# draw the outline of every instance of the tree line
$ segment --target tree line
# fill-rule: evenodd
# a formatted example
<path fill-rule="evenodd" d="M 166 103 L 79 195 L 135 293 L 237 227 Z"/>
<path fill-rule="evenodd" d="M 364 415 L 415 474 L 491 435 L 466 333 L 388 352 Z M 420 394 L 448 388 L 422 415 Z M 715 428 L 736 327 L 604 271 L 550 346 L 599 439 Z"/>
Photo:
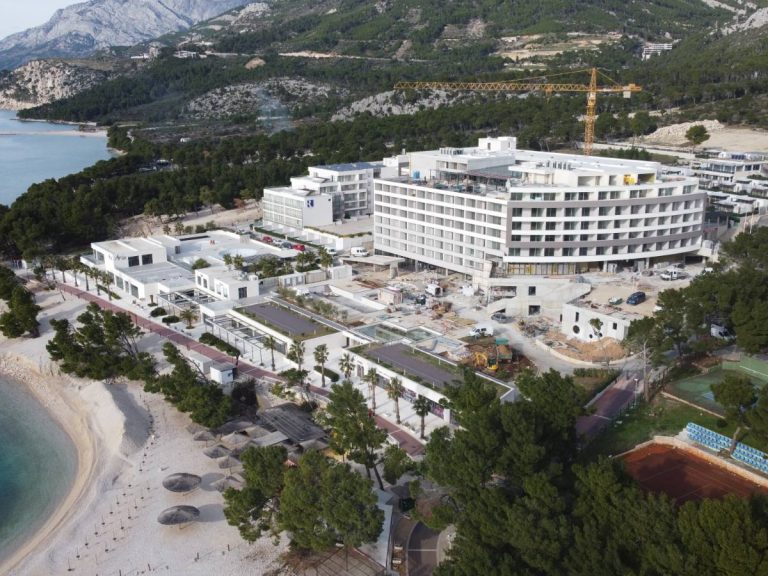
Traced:
<path fill-rule="evenodd" d="M 645 493 L 622 471 L 621 462 L 602 458 L 589 463 L 579 462 L 579 444 L 575 434 L 575 421 L 583 412 L 583 396 L 573 380 L 552 371 L 537 375 L 526 373 L 517 382 L 525 401 L 502 405 L 491 388 L 472 375 L 449 394 L 451 407 L 461 426 L 452 432 L 445 428 L 434 432 L 427 446 L 423 465 L 426 476 L 448 490 L 442 504 L 432 511 L 431 523 L 439 529 L 451 522 L 458 530 L 448 560 L 438 567 L 436 574 L 469 576 L 479 574 L 582 575 L 586 576 L 624 574 L 713 576 L 724 574 L 763 574 L 768 563 L 768 502 L 762 495 L 748 499 L 729 496 L 721 500 L 688 501 L 680 506 L 665 496 Z"/>
<path fill-rule="evenodd" d="M 46 348 L 52 360 L 58 362 L 62 372 L 80 377 L 111 382 L 119 378 L 143 381 L 146 392 L 161 392 L 168 401 L 181 411 L 189 413 L 193 421 L 208 427 L 217 427 L 225 423 L 233 414 L 234 407 L 230 397 L 198 371 L 194 370 L 173 344 L 167 342 L 163 347 L 163 354 L 174 370 L 169 374 L 157 375 L 155 358 L 149 352 L 141 351 L 138 344 L 144 333 L 133 321 L 128 313 L 101 309 L 96 303 L 91 303 L 77 319 L 77 325 L 73 326 L 67 319 L 51 319 L 51 325 L 55 333 Z"/>

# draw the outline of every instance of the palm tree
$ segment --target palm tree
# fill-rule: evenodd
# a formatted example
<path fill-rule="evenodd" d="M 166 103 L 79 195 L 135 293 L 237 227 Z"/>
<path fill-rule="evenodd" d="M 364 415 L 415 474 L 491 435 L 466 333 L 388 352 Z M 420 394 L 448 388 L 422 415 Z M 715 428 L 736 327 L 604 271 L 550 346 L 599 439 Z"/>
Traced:
<path fill-rule="evenodd" d="M 109 301 L 112 302 L 112 292 L 109 287 L 112 282 L 112 275 L 108 272 L 102 271 L 98 273 L 97 280 L 104 282 L 104 287 L 108 294 Z"/>
<path fill-rule="evenodd" d="M 178 315 L 181 319 L 187 321 L 187 328 L 190 329 L 193 327 L 193 323 L 197 318 L 197 312 L 191 308 L 188 308 L 181 311 Z"/>
<path fill-rule="evenodd" d="M 71 269 L 70 262 L 69 258 L 61 256 L 56 256 L 53 261 L 55 268 L 61 272 L 62 276 L 62 283 L 67 284 L 65 275 L 67 270 Z"/>
<path fill-rule="evenodd" d="M 296 363 L 298 372 L 302 371 L 304 362 L 305 346 L 302 341 L 294 341 L 291 345 L 286 356 L 290 360 Z M 301 383 L 299 383 L 303 385 L 303 378 Z"/>
<path fill-rule="evenodd" d="M 401 379 L 397 377 L 392 377 L 386 386 L 388 397 L 395 402 L 396 412 L 396 423 L 399 424 L 401 423 L 399 408 L 399 398 L 403 395 L 404 389 Z"/>
<path fill-rule="evenodd" d="M 316 347 L 314 351 L 314 359 L 321 368 L 322 387 L 325 388 L 326 387 L 325 376 L 325 363 L 327 362 L 329 354 L 327 346 L 328 345 L 322 344 Z"/>
<path fill-rule="evenodd" d="M 345 380 L 350 380 L 351 375 L 355 367 L 353 359 L 351 355 L 346 353 L 341 356 L 339 363 L 339 368 L 345 376 Z"/>
<path fill-rule="evenodd" d="M 420 423 L 421 427 L 420 438 L 425 440 L 424 430 L 425 432 L 425 419 L 426 415 L 430 413 L 430 404 L 429 400 L 422 396 L 420 396 L 413 402 L 413 407 L 415 412 L 421 419 Z"/>
<path fill-rule="evenodd" d="M 271 361 L 272 371 L 274 372 L 276 368 L 275 361 L 274 352 L 277 343 L 274 337 L 269 334 L 263 341 L 265 347 L 270 350 L 271 356 Z"/>
<path fill-rule="evenodd" d="M 224 262 L 227 267 L 231 270 L 233 263 L 233 258 L 230 254 L 226 253 L 228 254 L 224 254 L 223 259 Z"/>
<path fill-rule="evenodd" d="M 375 392 L 376 386 L 378 379 L 378 374 L 376 368 L 372 366 L 368 371 L 364 377 L 364 380 L 369 384 L 369 388 L 371 396 L 372 409 L 375 413 L 376 407 L 376 396 Z"/>

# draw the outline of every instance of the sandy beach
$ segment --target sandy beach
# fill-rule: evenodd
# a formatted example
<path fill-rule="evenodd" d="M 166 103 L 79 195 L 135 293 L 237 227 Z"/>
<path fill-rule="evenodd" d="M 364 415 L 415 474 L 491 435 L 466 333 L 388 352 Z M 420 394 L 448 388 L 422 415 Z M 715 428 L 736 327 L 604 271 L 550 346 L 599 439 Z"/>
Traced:
<path fill-rule="evenodd" d="M 49 360 L 44 346 L 51 333 L 47 322 L 50 317 L 74 319 L 86 307 L 82 301 L 63 297 L 58 291 L 38 294 L 38 302 L 43 306 L 41 339 L 0 340 L 0 374 L 26 385 L 73 440 L 78 452 L 77 474 L 71 490 L 45 525 L 0 566 L 0 574 L 31 576 L 71 573 L 97 576 L 150 574 L 225 575 L 278 573 L 281 566 L 280 556 L 287 548 L 285 540 L 277 547 L 267 537 L 250 545 L 241 540 L 237 531 L 226 523 L 223 514 L 223 496 L 211 485 L 231 472 L 218 467 L 218 462 L 203 455 L 204 443 L 193 441 L 188 417 L 165 403 L 161 396 L 145 393 L 137 383 L 106 384 L 63 376 Z M 200 521 L 182 529 L 161 526 L 156 519 L 161 510 L 181 503 L 196 506 L 201 512 Z M 175 472 L 191 472 L 204 478 L 200 488 L 186 495 L 170 493 L 162 487 L 162 479 Z"/>

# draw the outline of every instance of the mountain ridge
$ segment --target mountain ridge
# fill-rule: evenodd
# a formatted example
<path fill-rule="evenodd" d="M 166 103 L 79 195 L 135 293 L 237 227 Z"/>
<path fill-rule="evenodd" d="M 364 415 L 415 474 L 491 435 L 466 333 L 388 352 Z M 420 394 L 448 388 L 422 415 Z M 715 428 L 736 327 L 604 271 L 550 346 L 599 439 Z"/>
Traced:
<path fill-rule="evenodd" d="M 12 69 L 35 59 L 55 57 L 76 58 L 89 56 L 98 50 L 114 46 L 129 46 L 158 37 L 169 32 L 185 30 L 197 22 L 206 20 L 240 6 L 248 4 L 248 0 L 89 0 L 60 9 L 44 24 L 9 36 L 0 40 L 0 69 Z"/>

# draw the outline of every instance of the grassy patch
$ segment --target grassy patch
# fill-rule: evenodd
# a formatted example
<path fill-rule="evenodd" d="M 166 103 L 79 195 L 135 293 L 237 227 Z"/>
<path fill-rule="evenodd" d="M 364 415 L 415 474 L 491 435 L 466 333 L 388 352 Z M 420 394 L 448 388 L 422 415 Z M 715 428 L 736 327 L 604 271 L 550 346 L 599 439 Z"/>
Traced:
<path fill-rule="evenodd" d="M 588 398 L 592 398 L 604 389 L 619 376 L 619 371 L 610 369 L 592 368 L 581 368 L 574 371 L 573 379 L 576 384 L 585 390 Z"/>
<path fill-rule="evenodd" d="M 310 318 L 306 319 L 316 327 L 312 332 L 292 333 L 271 322 L 259 315 L 250 312 L 243 308 L 235 309 L 235 311 L 252 319 L 262 325 L 291 338 L 294 341 L 303 341 L 335 333 L 336 331 L 330 327 L 317 322 Z M 294 315 L 295 313 L 289 309 L 280 307 Z"/>
<path fill-rule="evenodd" d="M 716 432 L 730 437 L 735 432 L 735 427 L 716 417 L 701 410 L 659 395 L 650 406 L 642 404 L 626 413 L 608 428 L 585 449 L 583 456 L 588 461 L 600 455 L 615 455 L 631 449 L 635 446 L 651 439 L 657 435 L 675 436 L 691 421 Z M 768 451 L 768 445 L 748 433 L 740 439 L 744 443 L 760 450 Z"/>

